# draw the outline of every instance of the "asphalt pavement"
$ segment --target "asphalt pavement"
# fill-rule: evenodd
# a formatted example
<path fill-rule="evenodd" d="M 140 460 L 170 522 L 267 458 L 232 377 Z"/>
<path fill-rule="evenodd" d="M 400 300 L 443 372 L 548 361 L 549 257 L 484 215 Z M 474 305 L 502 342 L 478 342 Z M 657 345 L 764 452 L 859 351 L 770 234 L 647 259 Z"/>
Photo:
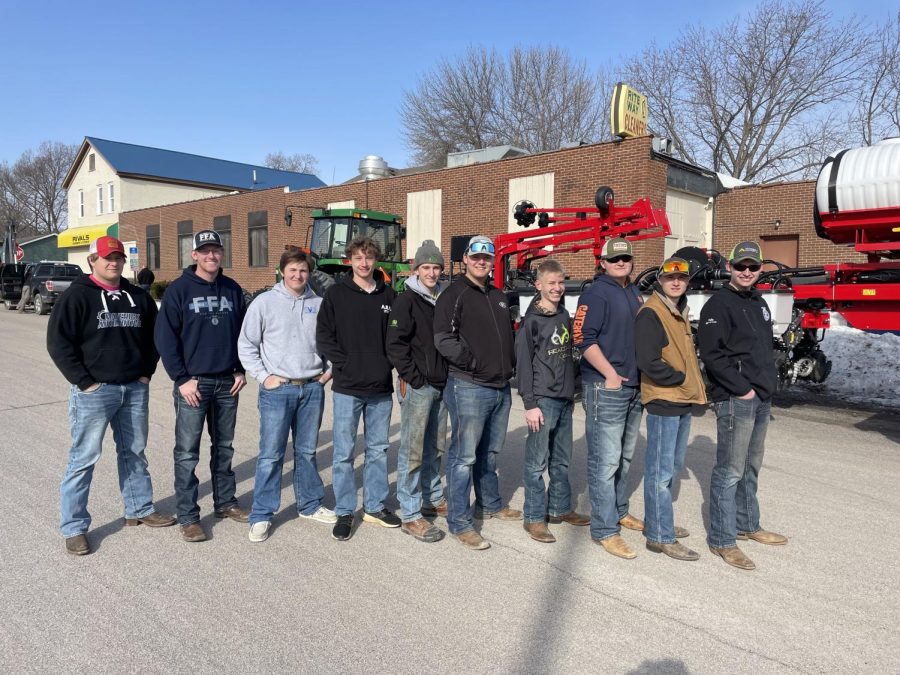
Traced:
<path fill-rule="evenodd" d="M 686 462 L 676 489 L 676 522 L 692 531 L 685 543 L 702 554 L 698 562 L 679 562 L 645 550 L 640 532 L 622 534 L 640 553 L 634 561 L 616 559 L 591 542 L 587 528 L 551 526 L 559 542 L 549 545 L 531 541 L 518 523 L 487 521 L 480 529 L 493 548 L 480 552 L 468 551 L 451 538 L 428 545 L 394 530 L 359 522 L 350 542 L 332 540 L 330 526 L 297 518 L 288 466 L 285 470 L 281 506 L 268 542 L 250 544 L 247 524 L 214 520 L 205 446 L 199 470 L 202 522 L 212 538 L 200 545 L 182 542 L 177 528 L 124 527 L 111 433 L 95 473 L 90 498 L 92 555 L 67 556 L 58 528 L 58 487 L 68 457 L 67 386 L 44 348 L 47 317 L 0 311 L 3 370 L 0 379 L 0 647 L 4 672 L 225 673 L 542 673 L 745 673 L 900 672 L 900 548 L 897 488 L 900 483 L 900 416 L 896 411 L 848 409 L 840 403 L 787 398 L 773 410 L 759 492 L 763 526 L 791 537 L 786 547 L 741 543 L 758 568 L 752 573 L 731 568 L 705 548 L 710 474 L 715 458 L 715 420 L 711 414 L 695 420 Z M 172 454 L 174 419 L 171 384 L 161 366 L 151 385 L 149 457 L 158 511 L 174 512 Z M 252 382 L 241 395 L 234 465 L 241 505 L 250 506 L 258 438 L 256 384 Z M 501 491 L 513 508 L 523 506 L 522 461 L 526 431 L 521 401 L 514 392 L 507 444 L 499 460 Z M 571 480 L 578 510 L 588 512 L 583 412 L 577 406 Z M 329 395 L 319 446 L 319 465 L 331 507 L 331 404 Z M 645 435 L 643 428 L 630 479 L 632 514 L 643 516 L 642 476 Z M 400 408 L 394 404 L 389 460 L 393 507 Z"/>

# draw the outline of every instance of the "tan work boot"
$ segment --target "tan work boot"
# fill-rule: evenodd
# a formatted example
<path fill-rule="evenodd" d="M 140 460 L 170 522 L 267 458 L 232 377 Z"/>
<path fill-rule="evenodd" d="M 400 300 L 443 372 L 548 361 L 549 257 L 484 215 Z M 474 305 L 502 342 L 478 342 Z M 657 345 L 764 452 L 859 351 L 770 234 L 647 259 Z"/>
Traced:
<path fill-rule="evenodd" d="M 586 515 L 580 514 L 574 511 L 570 511 L 569 513 L 559 516 L 548 516 L 547 521 L 552 524 L 567 523 L 576 526 L 586 526 L 590 524 L 590 517 Z"/>
<path fill-rule="evenodd" d="M 483 539 L 478 533 L 473 530 L 468 530 L 461 533 L 453 535 L 463 546 L 472 550 L 484 550 L 490 548 L 490 543 Z"/>
<path fill-rule="evenodd" d="M 594 542 L 600 545 L 609 553 L 615 556 L 625 559 L 633 559 L 638 555 L 627 543 L 621 536 L 617 534 L 605 539 L 599 540 L 594 540 Z"/>
<path fill-rule="evenodd" d="M 536 541 L 544 543 L 553 543 L 557 540 L 552 534 L 544 522 L 525 522 L 523 526 L 526 532 Z"/>
<path fill-rule="evenodd" d="M 672 558 L 677 560 L 690 561 L 694 561 L 699 559 L 699 554 L 678 542 L 672 543 L 662 543 L 646 540 L 646 548 L 652 552 L 663 553 Z"/>
<path fill-rule="evenodd" d="M 691 535 L 686 528 L 675 526 L 674 529 L 674 536 L 677 538 L 685 538 Z"/>
<path fill-rule="evenodd" d="M 749 570 L 755 569 L 755 563 L 744 554 L 737 546 L 727 547 L 717 547 L 709 546 L 710 551 L 724 560 L 730 565 L 740 569 Z"/>
<path fill-rule="evenodd" d="M 184 540 L 188 542 L 201 542 L 206 540 L 207 536 L 199 522 L 193 522 L 191 523 L 181 525 L 181 533 Z"/>
<path fill-rule="evenodd" d="M 630 514 L 626 514 L 623 518 L 618 521 L 621 526 L 634 531 L 644 531 L 644 522 Z"/>
<path fill-rule="evenodd" d="M 474 517 L 479 520 L 496 519 L 504 521 L 508 521 L 523 520 L 523 513 L 519 511 L 506 506 L 495 512 L 486 512 L 479 508 L 475 509 Z"/>
<path fill-rule="evenodd" d="M 744 533 L 738 532 L 736 538 L 739 540 L 744 540 L 751 539 L 760 543 L 768 545 L 784 545 L 788 542 L 788 538 L 786 536 L 761 529 L 752 533 Z"/>
<path fill-rule="evenodd" d="M 436 542 L 440 540 L 444 537 L 444 532 L 423 517 L 416 520 L 402 523 L 401 530 L 405 533 L 410 535 L 420 541 L 427 542 Z"/>

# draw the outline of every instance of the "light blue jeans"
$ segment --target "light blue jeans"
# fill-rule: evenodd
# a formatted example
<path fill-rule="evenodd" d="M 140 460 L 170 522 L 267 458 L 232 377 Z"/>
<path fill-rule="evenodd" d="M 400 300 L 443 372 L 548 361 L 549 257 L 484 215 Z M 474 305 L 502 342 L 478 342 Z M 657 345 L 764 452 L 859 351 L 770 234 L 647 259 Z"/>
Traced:
<path fill-rule="evenodd" d="M 586 413 L 586 437 L 588 460 L 588 488 L 591 505 L 591 537 L 596 540 L 606 539 L 620 533 L 618 521 L 628 514 L 629 500 L 626 491 L 627 476 L 636 446 L 643 408 L 640 399 L 640 388 L 623 386 L 615 390 L 607 390 L 603 382 L 583 384 L 583 403 Z"/>
<path fill-rule="evenodd" d="M 573 443 L 572 417 L 574 404 L 571 400 L 543 397 L 536 400 L 545 422 L 536 433 L 529 431 L 526 441 L 524 468 L 525 499 L 524 504 L 524 520 L 529 523 L 544 522 L 546 516 L 563 516 L 571 511 L 571 488 L 569 478 L 569 466 Z M 549 468 L 549 490 L 545 492 L 543 474 Z"/>
<path fill-rule="evenodd" d="M 333 458 L 332 473 L 337 515 L 353 515 L 357 506 L 357 497 L 355 477 L 353 466 L 353 453 L 361 415 L 364 422 L 365 454 L 363 476 L 363 504 L 365 512 L 376 513 L 382 511 L 389 492 L 387 457 L 391 411 L 393 404 L 391 394 L 382 394 L 367 396 L 354 396 L 333 392 Z"/>
<path fill-rule="evenodd" d="M 711 476 L 709 544 L 714 547 L 730 547 L 736 545 L 736 533 L 753 533 L 760 529 L 760 511 L 757 497 L 758 477 L 763 461 L 765 439 L 771 411 L 771 401 L 762 401 L 757 397 L 748 400 L 732 397 L 727 400 L 714 403 L 717 419 L 717 460 Z"/>
<path fill-rule="evenodd" d="M 83 392 L 73 385 L 70 389 L 68 413 L 72 442 L 67 467 L 60 487 L 61 533 L 67 538 L 88 532 L 92 519 L 87 509 L 90 485 L 94 468 L 101 455 L 102 443 L 107 426 L 112 428 L 116 448 L 119 485 L 123 499 L 126 518 L 143 518 L 154 512 L 152 485 L 145 453 L 148 430 L 148 415 L 149 385 L 136 381 L 126 384 L 101 384 L 94 392 Z"/>
<path fill-rule="evenodd" d="M 440 473 L 441 457 L 446 447 L 447 425 L 447 409 L 442 399 L 442 391 L 426 383 L 417 390 L 407 384 L 405 396 L 400 397 L 401 411 L 400 442 L 397 471 L 397 495 L 401 510 L 402 522 L 412 522 L 422 517 L 421 510 L 424 499 L 428 505 L 437 507 L 444 499 Z"/>
<path fill-rule="evenodd" d="M 293 442 L 293 484 L 298 514 L 311 515 L 321 506 L 325 490 L 317 468 L 316 451 L 324 407 L 324 387 L 316 380 L 303 385 L 282 384 L 271 390 L 259 385 L 258 406 L 260 418 L 260 443 L 255 476 L 253 503 L 249 520 L 250 524 L 270 520 L 280 507 L 281 481 L 289 431 Z"/>
<path fill-rule="evenodd" d="M 678 416 L 664 416 L 647 414 L 647 447 L 645 457 L 644 491 L 645 513 L 645 525 L 644 534 L 647 539 L 656 543 L 667 544 L 675 543 L 673 503 L 671 490 L 674 479 L 683 468 L 691 426 L 691 413 Z"/>
<path fill-rule="evenodd" d="M 452 430 L 446 469 L 447 478 L 448 528 L 453 535 L 474 529 L 474 509 L 469 499 L 474 484 L 475 504 L 486 513 L 495 513 L 502 508 L 496 464 L 497 454 L 502 450 L 505 440 L 511 403 L 510 385 L 499 389 L 478 385 L 450 376 L 444 391 L 444 400 L 447 406 Z"/>

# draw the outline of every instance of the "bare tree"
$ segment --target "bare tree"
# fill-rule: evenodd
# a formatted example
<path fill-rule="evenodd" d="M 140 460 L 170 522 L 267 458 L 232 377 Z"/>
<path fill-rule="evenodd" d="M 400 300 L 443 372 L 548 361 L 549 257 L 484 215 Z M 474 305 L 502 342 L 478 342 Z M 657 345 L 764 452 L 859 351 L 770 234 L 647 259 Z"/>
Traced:
<path fill-rule="evenodd" d="M 63 181 L 76 156 L 79 146 L 46 141 L 41 143 L 36 151 L 26 150 L 13 165 L 3 163 L 0 167 L 0 218 L 5 223 L 10 218 L 17 220 L 19 236 L 61 232 L 67 226 L 66 198 Z"/>
<path fill-rule="evenodd" d="M 900 135 L 900 10 L 894 18 L 878 30 L 871 42 L 869 50 L 863 61 L 857 103 L 849 117 L 850 126 L 859 133 L 864 144 L 869 145 L 883 138 Z"/>
<path fill-rule="evenodd" d="M 298 153 L 290 155 L 280 152 L 266 154 L 264 165 L 273 169 L 312 174 L 318 174 L 318 161 L 316 157 L 311 154 L 304 153 L 302 154 Z"/>
<path fill-rule="evenodd" d="M 510 144 L 535 152 L 556 149 L 567 141 L 598 140 L 608 133 L 605 122 L 608 107 L 601 78 L 589 72 L 584 63 L 575 61 L 560 48 L 516 48 L 505 58 L 488 49 L 472 47 L 461 57 L 453 61 L 442 60 L 435 70 L 422 76 L 413 90 L 404 92 L 401 108 L 401 118 L 408 144 L 413 151 L 417 162 L 434 167 L 444 165 L 447 153 Z"/>
<path fill-rule="evenodd" d="M 624 64 L 625 79 L 651 98 L 651 129 L 672 138 L 677 152 L 687 160 L 742 179 L 768 181 L 809 176 L 827 154 L 846 142 L 847 126 L 841 119 L 843 107 L 858 87 L 858 71 L 869 38 L 856 18 L 837 25 L 823 3 L 806 0 L 797 3 L 769 0 L 744 19 L 737 18 L 714 30 L 697 26 L 686 29 L 672 46 L 662 50 L 652 47 Z"/>

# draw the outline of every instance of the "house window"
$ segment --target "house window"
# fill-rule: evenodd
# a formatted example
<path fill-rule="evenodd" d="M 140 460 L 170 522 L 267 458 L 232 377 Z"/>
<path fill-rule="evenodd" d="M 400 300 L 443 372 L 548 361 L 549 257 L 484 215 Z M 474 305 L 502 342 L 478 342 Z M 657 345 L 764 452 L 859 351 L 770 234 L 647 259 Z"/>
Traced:
<path fill-rule="evenodd" d="M 79 217 L 83 218 L 85 215 L 85 210 L 84 191 L 79 189 Z"/>
<path fill-rule="evenodd" d="M 160 267 L 160 229 L 159 225 L 148 225 L 146 229 L 147 253 L 146 266 L 153 270 L 158 270 Z"/>
<path fill-rule="evenodd" d="M 99 216 L 104 213 L 104 203 L 103 186 L 98 184 L 97 189 L 97 196 L 96 212 Z"/>
<path fill-rule="evenodd" d="M 213 228 L 220 236 L 224 250 L 222 267 L 229 268 L 232 266 L 232 255 L 231 248 L 232 236 L 231 215 L 219 216 L 213 218 Z"/>
<path fill-rule="evenodd" d="M 95 171 L 95 156 L 92 152 L 89 156 L 89 163 L 88 161 L 89 167 L 89 171 Z"/>
<path fill-rule="evenodd" d="M 108 210 L 111 214 L 115 212 L 115 203 L 114 184 L 109 182 L 108 187 Z"/>
<path fill-rule="evenodd" d="M 268 218 L 267 211 L 257 211 L 248 213 L 248 233 L 249 265 L 252 267 L 263 267 L 268 265 Z"/>
<path fill-rule="evenodd" d="M 191 220 L 177 222 L 177 229 L 178 251 L 178 264 L 180 268 L 184 268 L 191 264 L 192 259 L 191 254 L 193 247 L 193 221 Z"/>

